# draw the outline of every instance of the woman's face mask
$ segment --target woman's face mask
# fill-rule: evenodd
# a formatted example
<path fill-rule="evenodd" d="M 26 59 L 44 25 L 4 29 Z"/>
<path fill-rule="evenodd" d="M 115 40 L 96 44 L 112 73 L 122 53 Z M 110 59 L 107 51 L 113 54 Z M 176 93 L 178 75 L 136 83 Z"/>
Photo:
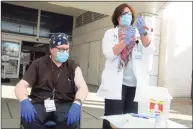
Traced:
<path fill-rule="evenodd" d="M 127 26 L 127 28 L 130 24 L 131 26 L 132 18 L 132 14 L 128 12 L 125 13 L 120 16 L 120 24 L 124 26 Z"/>
<path fill-rule="evenodd" d="M 63 52 L 58 51 L 56 54 L 56 61 L 62 63 L 66 62 L 68 60 L 69 56 L 68 52 L 66 51 L 61 51 Z"/>

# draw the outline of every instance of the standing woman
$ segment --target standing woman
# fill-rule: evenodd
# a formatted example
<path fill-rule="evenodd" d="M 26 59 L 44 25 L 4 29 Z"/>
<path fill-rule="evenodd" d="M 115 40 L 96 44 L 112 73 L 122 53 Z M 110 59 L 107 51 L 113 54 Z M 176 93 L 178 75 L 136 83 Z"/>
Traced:
<path fill-rule="evenodd" d="M 122 4 L 116 8 L 112 17 L 112 21 L 114 25 L 114 28 L 107 30 L 104 35 L 102 43 L 103 54 L 105 55 L 106 59 L 105 67 L 103 71 L 101 81 L 102 79 L 101 85 L 97 93 L 98 96 L 105 99 L 105 116 L 110 115 L 122 114 L 129 113 L 138 113 L 138 104 L 133 101 L 135 96 L 136 86 L 143 85 L 148 85 L 149 79 L 148 67 L 149 63 L 149 56 L 153 55 L 155 51 L 155 48 L 150 39 L 147 31 L 144 26 L 146 26 L 145 22 L 140 15 L 135 22 L 135 15 L 133 9 L 127 4 Z M 129 28 L 124 31 L 125 35 L 120 39 L 118 32 L 119 26 L 123 26 Z M 111 128 L 110 123 L 104 119 L 103 124 L 103 128 L 107 129 Z M 136 33 L 138 31 L 140 35 L 139 43 L 135 43 Z M 134 21 L 136 27 L 134 27 Z"/>

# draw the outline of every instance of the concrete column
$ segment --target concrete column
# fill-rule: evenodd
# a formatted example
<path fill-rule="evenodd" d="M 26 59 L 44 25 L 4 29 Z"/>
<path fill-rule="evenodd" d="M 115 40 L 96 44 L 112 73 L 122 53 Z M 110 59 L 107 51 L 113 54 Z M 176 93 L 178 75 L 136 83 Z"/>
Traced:
<path fill-rule="evenodd" d="M 40 27 L 41 14 L 41 10 L 39 8 L 38 12 L 37 25 L 37 36 L 36 34 L 37 40 L 39 39 Z"/>

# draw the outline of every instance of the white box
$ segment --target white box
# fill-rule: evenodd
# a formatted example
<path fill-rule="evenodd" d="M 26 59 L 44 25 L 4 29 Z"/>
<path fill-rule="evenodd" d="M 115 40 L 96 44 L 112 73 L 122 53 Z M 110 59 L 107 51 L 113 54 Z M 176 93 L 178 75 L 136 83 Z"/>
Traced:
<path fill-rule="evenodd" d="M 152 86 L 145 86 L 143 87 L 137 87 L 136 89 L 136 93 L 134 101 L 138 102 L 138 114 L 144 115 L 146 116 L 153 117 L 155 116 L 154 107 L 154 106 L 157 102 L 159 106 L 159 110 L 161 113 L 161 117 L 160 119 L 164 121 L 167 121 L 168 119 L 172 97 L 168 92 L 168 90 L 167 88 Z"/>

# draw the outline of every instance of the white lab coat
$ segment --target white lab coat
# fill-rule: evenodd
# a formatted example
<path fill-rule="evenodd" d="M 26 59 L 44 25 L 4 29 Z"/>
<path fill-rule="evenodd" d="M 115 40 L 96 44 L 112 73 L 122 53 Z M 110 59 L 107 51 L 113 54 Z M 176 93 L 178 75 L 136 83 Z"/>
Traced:
<path fill-rule="evenodd" d="M 97 93 L 97 96 L 107 99 L 110 99 L 121 100 L 122 96 L 122 92 L 123 74 L 123 69 L 119 71 L 118 70 L 118 65 L 120 61 L 120 56 L 118 56 L 114 55 L 112 47 L 117 43 L 118 43 L 118 28 L 114 28 L 106 31 L 103 38 L 102 42 L 102 46 L 103 54 L 105 55 L 106 59 L 104 70 L 103 70 L 101 78 L 101 84 Z M 133 68 L 133 71 L 137 81 L 137 86 L 148 86 L 149 84 L 149 73 L 151 69 L 153 55 L 155 51 L 155 46 L 152 42 L 148 47 L 144 47 L 140 41 L 138 45 L 139 45 L 143 48 L 141 49 L 142 55 L 142 59 L 136 59 L 132 56 Z M 136 44 L 131 54 L 133 55 L 137 51 L 134 51 L 137 46 Z"/>

